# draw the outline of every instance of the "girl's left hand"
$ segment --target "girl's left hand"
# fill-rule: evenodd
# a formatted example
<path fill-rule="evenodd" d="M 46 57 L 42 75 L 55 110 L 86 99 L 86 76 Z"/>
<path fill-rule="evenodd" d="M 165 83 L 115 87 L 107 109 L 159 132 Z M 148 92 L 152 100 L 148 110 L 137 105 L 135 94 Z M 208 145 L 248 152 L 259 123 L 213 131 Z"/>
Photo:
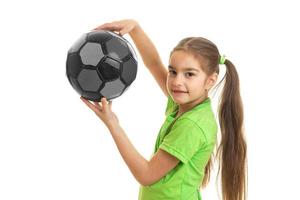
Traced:
<path fill-rule="evenodd" d="M 108 128 L 116 124 L 120 124 L 119 123 L 117 116 L 113 113 L 111 109 L 112 105 L 112 101 L 110 101 L 108 102 L 105 97 L 101 98 L 101 104 L 100 106 L 99 102 L 94 102 L 92 103 L 88 100 L 81 96 L 80 98 L 90 109 L 94 111 L 97 116 L 101 119 Z"/>

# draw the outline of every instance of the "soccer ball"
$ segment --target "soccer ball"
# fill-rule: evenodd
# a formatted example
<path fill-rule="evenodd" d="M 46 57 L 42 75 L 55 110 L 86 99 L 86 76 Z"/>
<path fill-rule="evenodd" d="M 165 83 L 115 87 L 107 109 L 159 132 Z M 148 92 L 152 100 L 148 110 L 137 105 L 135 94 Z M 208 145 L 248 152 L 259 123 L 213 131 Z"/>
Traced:
<path fill-rule="evenodd" d="M 103 96 L 108 100 L 113 99 L 123 94 L 129 87 L 136 78 L 137 70 L 137 57 L 133 48 L 129 42 L 124 38 L 113 32 L 102 30 L 100 31 L 93 31 L 82 35 L 71 47 L 68 52 L 66 66 L 66 75 L 71 85 L 78 94 L 89 100 L 96 101 L 100 101 Z"/>

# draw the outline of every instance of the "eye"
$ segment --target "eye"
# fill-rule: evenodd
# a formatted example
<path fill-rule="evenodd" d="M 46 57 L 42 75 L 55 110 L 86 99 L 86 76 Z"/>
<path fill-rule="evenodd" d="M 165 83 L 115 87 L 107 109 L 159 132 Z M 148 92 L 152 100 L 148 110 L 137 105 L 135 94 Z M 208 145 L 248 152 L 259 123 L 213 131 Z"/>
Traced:
<path fill-rule="evenodd" d="M 174 74 L 175 74 L 177 73 L 173 70 L 169 70 L 169 73 L 173 75 Z"/>
<path fill-rule="evenodd" d="M 194 74 L 189 72 L 185 74 L 189 75 L 187 76 L 194 76 Z"/>

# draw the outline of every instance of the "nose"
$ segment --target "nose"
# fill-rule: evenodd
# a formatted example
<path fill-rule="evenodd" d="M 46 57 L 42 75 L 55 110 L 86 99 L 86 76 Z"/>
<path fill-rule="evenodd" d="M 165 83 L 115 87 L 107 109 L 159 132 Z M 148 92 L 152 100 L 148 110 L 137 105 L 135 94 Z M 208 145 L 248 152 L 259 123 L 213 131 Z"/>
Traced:
<path fill-rule="evenodd" d="M 174 86 L 183 85 L 184 81 L 184 77 L 183 77 L 179 74 L 178 74 L 173 78 L 173 82 L 172 80 Z"/>

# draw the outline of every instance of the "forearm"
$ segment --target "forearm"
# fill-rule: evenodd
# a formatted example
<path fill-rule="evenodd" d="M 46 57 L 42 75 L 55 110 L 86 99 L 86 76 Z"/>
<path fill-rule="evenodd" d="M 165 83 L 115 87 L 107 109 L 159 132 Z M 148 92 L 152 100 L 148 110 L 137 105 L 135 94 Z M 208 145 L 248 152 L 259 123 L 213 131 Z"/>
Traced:
<path fill-rule="evenodd" d="M 148 67 L 148 68 L 152 66 L 161 65 L 162 62 L 158 52 L 154 45 L 150 39 L 147 35 L 143 30 L 139 24 L 135 25 L 137 26 L 128 34 L 130 35 L 138 50 L 141 56 L 146 67 Z"/>
<path fill-rule="evenodd" d="M 141 184 L 144 185 L 145 181 L 145 175 L 147 174 L 148 166 L 149 168 L 148 162 L 144 157 L 139 154 L 139 153 L 131 143 L 126 134 L 122 128 L 118 123 L 117 125 L 109 126 L 108 128 L 123 159 L 134 176 L 137 181 Z"/>

